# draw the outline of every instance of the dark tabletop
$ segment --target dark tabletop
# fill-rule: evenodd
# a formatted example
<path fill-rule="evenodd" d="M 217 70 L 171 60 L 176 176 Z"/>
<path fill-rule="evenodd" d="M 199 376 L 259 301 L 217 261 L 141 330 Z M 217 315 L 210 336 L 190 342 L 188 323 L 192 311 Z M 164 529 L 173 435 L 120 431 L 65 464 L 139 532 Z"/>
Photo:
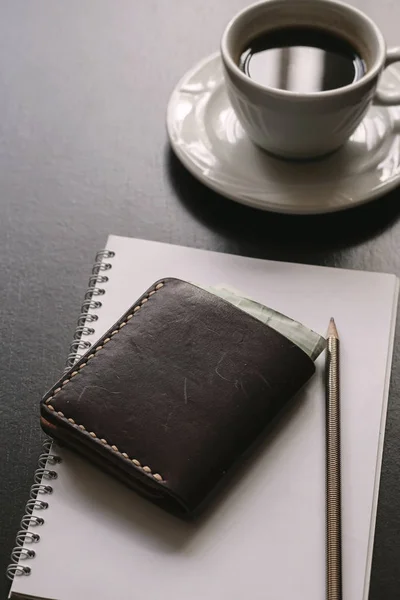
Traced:
<path fill-rule="evenodd" d="M 107 235 L 113 233 L 259 257 L 396 273 L 400 276 L 400 190 L 357 210 L 323 217 L 290 217 L 258 212 L 223 199 L 194 180 L 175 159 L 168 145 L 165 128 L 166 104 L 174 84 L 193 63 L 216 49 L 227 18 L 244 5 L 246 0 L 108 0 L 2 0 L 0 12 L 0 322 L 1 347 L 0 382 L 0 572 L 4 573 L 32 480 L 43 437 L 38 424 L 38 400 L 61 373 L 95 252 L 104 245 Z M 398 600 L 400 585 L 400 355 L 395 350 L 376 533 L 370 596 L 371 600 Z M 390 45 L 400 44 L 400 5 L 390 0 L 358 0 L 358 4 L 379 23 Z M 5 577 L 1 580 L 0 598 L 5 598 L 8 586 Z"/>

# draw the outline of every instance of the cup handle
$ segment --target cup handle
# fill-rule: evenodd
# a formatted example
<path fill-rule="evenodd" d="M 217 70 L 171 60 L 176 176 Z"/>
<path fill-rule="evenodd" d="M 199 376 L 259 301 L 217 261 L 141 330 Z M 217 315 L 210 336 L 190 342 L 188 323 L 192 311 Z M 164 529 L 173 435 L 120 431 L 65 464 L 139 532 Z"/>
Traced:
<path fill-rule="evenodd" d="M 391 105 L 400 104 L 400 92 L 388 92 L 381 90 L 377 89 L 375 93 L 375 101 L 377 104 L 386 105 L 386 106 Z M 392 48 L 393 49 L 388 50 L 385 61 L 384 68 L 385 69 L 390 65 L 396 62 L 400 62 L 400 47 Z"/>

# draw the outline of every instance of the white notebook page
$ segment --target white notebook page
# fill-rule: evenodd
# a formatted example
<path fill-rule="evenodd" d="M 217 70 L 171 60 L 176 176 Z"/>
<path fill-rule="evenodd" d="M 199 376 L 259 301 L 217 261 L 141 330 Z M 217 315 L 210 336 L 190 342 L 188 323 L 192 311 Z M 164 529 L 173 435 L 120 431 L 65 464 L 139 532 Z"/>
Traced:
<path fill-rule="evenodd" d="M 195 524 L 184 523 L 162 511 L 65 449 L 56 450 L 62 457 L 47 511 L 40 511 L 46 524 L 35 529 L 42 537 L 34 547 L 37 557 L 28 562 L 33 574 L 15 579 L 11 592 L 55 600 L 110 600 L 114 598 L 141 600 L 321 600 L 325 594 L 325 428 L 323 356 L 317 362 L 317 372 L 296 403 L 255 456 L 251 457 L 208 515 Z M 341 340 L 343 535 L 343 573 L 344 597 L 359 600 L 367 599 L 395 320 L 398 282 L 395 276 L 265 261 L 133 239 L 110 236 L 107 247 L 115 252 L 115 258 L 105 260 L 113 265 L 98 314 L 94 339 L 102 335 L 156 279 L 172 276 L 207 285 L 225 283 L 324 334 L 331 316 L 336 320 Z"/>

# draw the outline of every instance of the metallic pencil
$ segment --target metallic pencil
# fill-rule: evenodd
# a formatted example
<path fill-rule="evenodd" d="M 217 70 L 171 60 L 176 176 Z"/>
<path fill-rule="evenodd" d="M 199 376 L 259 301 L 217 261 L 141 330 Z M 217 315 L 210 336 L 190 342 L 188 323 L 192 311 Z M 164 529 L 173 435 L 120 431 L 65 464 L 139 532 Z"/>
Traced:
<path fill-rule="evenodd" d="M 339 378 L 339 336 L 333 319 L 331 318 L 327 334 L 326 373 L 326 507 L 327 521 L 326 526 L 327 546 L 326 550 L 327 572 L 327 600 L 342 600 L 342 572 L 341 549 L 341 483 L 340 434 L 340 401 Z"/>

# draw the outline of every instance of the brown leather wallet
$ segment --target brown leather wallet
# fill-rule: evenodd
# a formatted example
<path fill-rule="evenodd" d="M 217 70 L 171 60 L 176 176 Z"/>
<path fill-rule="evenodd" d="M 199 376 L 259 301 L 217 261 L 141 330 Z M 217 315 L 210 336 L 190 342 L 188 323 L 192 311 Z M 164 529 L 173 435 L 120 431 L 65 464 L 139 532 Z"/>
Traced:
<path fill-rule="evenodd" d="M 153 285 L 45 396 L 41 404 L 41 421 L 43 429 L 51 436 L 77 451 L 161 506 L 182 515 L 195 513 L 227 472 L 264 431 L 266 427 L 315 371 L 314 363 L 301 349 L 278 332 L 222 299 L 194 285 L 175 279 L 163 279 Z"/>

